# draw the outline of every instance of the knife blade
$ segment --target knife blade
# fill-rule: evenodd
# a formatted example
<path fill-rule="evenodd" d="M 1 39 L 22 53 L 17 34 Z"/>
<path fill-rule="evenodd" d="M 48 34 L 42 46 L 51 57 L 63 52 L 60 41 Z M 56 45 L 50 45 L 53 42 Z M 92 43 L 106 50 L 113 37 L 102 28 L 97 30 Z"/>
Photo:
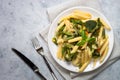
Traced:
<path fill-rule="evenodd" d="M 30 60 L 26 57 L 20 52 L 14 48 L 12 48 L 12 51 L 15 53 L 27 64 L 33 71 L 35 73 L 43 80 L 48 80 L 39 72 L 39 68 Z"/>

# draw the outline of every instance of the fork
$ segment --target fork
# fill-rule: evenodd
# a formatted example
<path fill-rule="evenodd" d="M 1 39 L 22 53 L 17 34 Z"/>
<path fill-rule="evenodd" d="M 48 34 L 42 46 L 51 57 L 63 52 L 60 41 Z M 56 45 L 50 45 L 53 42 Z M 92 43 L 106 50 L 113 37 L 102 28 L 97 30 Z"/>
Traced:
<path fill-rule="evenodd" d="M 38 40 L 36 37 L 31 40 L 35 49 L 38 53 L 39 54 L 42 56 L 48 68 L 49 69 L 54 80 L 58 80 L 53 71 L 49 64 L 47 57 L 45 56 L 43 52 L 44 52 L 42 45 L 41 47 Z"/>

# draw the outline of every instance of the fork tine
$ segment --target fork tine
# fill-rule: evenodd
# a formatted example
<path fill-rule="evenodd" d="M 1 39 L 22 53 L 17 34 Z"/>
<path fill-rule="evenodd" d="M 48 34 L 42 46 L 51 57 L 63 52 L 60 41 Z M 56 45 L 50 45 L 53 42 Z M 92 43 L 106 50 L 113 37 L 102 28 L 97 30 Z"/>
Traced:
<path fill-rule="evenodd" d="M 39 45 L 39 42 L 36 36 L 35 38 L 34 38 L 31 40 L 35 49 L 37 50 L 42 47 Z"/>

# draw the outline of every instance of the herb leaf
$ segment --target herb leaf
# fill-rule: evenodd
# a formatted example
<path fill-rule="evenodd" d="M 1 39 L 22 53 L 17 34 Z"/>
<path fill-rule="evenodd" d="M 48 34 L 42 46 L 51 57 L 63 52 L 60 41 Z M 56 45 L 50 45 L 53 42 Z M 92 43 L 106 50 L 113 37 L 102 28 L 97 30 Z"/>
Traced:
<path fill-rule="evenodd" d="M 89 20 L 84 23 L 86 24 L 84 24 L 87 29 L 88 32 L 93 32 L 95 30 L 97 23 L 97 22 L 93 20 Z"/>

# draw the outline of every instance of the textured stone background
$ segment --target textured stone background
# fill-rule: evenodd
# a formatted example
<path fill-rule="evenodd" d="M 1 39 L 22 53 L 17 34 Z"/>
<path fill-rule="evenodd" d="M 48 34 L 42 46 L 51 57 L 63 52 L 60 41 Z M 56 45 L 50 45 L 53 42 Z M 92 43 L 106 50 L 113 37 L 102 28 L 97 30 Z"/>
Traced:
<path fill-rule="evenodd" d="M 40 69 L 40 72 L 44 74 L 43 75 L 47 76 L 48 80 L 52 80 L 52 78 L 49 71 L 47 69 L 42 59 L 35 51 L 30 40 L 33 32 L 43 29 L 45 27 L 47 27 L 48 23 L 49 23 L 47 14 L 46 13 L 46 8 L 62 3 L 69 0 L 0 0 L 0 80 L 40 80 L 33 72 L 33 71 L 26 66 L 27 65 L 11 51 L 11 47 L 14 47 L 24 53 L 24 55 L 31 59 Z M 107 17 L 111 24 L 117 31 L 115 35 L 118 35 L 119 42 L 117 43 L 120 43 L 120 36 L 119 38 L 120 30 L 120 4 L 119 6 L 120 0 L 99 0 L 101 5 L 102 11 L 103 9 L 103 14 Z M 119 80 L 120 78 L 120 60 L 119 60 L 110 67 L 105 70 L 98 76 L 93 80 Z"/>

